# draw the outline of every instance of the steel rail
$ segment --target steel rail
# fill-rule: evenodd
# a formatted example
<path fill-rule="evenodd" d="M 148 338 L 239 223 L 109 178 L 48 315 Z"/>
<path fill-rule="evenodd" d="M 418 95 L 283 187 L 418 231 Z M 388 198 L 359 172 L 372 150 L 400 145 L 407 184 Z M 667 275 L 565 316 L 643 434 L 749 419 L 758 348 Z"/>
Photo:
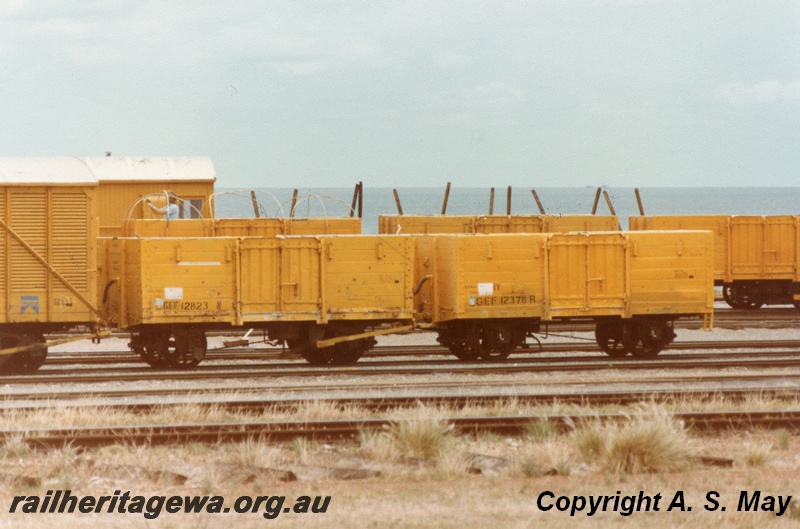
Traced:
<path fill-rule="evenodd" d="M 647 362 L 679 362 L 690 361 L 729 362 L 729 366 L 734 367 L 742 362 L 765 361 L 772 359 L 800 359 L 800 348 L 796 351 L 761 351 L 758 358 L 753 358 L 753 353 L 741 352 L 711 353 L 694 353 L 662 355 L 657 358 L 637 358 L 629 357 L 612 359 L 604 354 L 596 356 L 538 356 L 534 357 L 519 355 L 509 359 L 490 362 L 464 362 L 451 357 L 437 360 L 385 360 L 363 361 L 347 367 L 358 370 L 427 368 L 431 370 L 462 366 L 465 370 L 469 365 L 494 366 L 497 370 L 509 365 L 532 364 L 542 365 L 556 363 L 564 364 L 599 363 L 606 363 L 610 360 L 622 363 Z M 263 369 L 286 370 L 319 369 L 325 370 L 336 369 L 332 367 L 313 367 L 303 362 L 297 363 L 285 362 L 273 364 L 258 363 L 246 364 L 232 364 L 208 362 L 190 371 L 168 371 L 172 373 L 185 373 L 170 378 L 192 378 L 191 373 L 200 370 L 206 372 L 215 370 L 232 372 Z M 43 376 L 72 376 L 73 380 L 80 376 L 100 376 L 108 371 L 102 371 L 100 367 L 82 368 L 44 369 L 38 372 Z M 155 369 L 142 365 L 127 366 L 112 370 L 112 374 L 124 375 L 134 377 L 140 373 L 162 373 L 166 370 Z"/>
<path fill-rule="evenodd" d="M 731 401 L 743 400 L 753 395 L 778 400 L 800 400 L 800 385 L 796 388 L 746 388 L 694 389 L 653 389 L 645 391 L 598 391 L 578 394 L 572 393 L 515 393 L 468 395 L 424 395 L 404 396 L 311 398 L 305 397 L 267 398 L 195 402 L 169 402 L 111 403 L 97 404 L 88 402 L 54 406 L 50 403 L 38 406 L 33 405 L 0 407 L 0 413 L 28 413 L 55 408 L 64 409 L 92 409 L 101 408 L 105 411 L 139 414 L 181 406 L 193 405 L 218 408 L 231 412 L 290 412 L 310 402 L 327 403 L 340 409 L 349 408 L 372 412 L 382 412 L 419 406 L 439 406 L 456 409 L 472 406 L 487 406 L 502 402 L 512 401 L 521 405 L 538 406 L 556 403 L 564 404 L 593 406 L 610 405 L 628 405 L 640 402 L 664 402 L 689 399 L 696 400 L 705 400 L 722 397 Z"/>
<path fill-rule="evenodd" d="M 62 391 L 56 392 L 49 389 L 45 392 L 7 393 L 0 402 L 0 408 L 11 409 L 21 409 L 20 402 L 43 400 L 48 402 L 43 408 L 57 401 L 98 399 L 190 397 L 207 399 L 203 401 L 184 400 L 182 404 L 189 403 L 224 404 L 224 401 L 210 399 L 214 397 L 235 397 L 240 395 L 273 394 L 287 395 L 304 392 L 314 394 L 314 399 L 321 399 L 320 394 L 347 391 L 387 391 L 386 383 L 347 383 L 346 385 L 308 384 L 272 387 L 268 386 L 226 387 L 208 389 L 186 388 L 167 388 L 149 389 L 145 388 Z M 610 384 L 631 384 L 646 385 L 700 383 L 736 383 L 758 382 L 763 386 L 742 388 L 752 394 L 761 391 L 800 391 L 800 372 L 794 373 L 726 374 L 652 377 L 606 380 L 570 378 L 562 381 L 547 381 L 546 386 L 568 386 L 572 389 L 576 386 L 602 386 Z M 468 389 L 500 387 L 510 389 L 531 386 L 534 382 L 515 382 L 503 380 L 482 380 L 478 382 L 452 381 L 438 381 L 406 382 L 391 385 L 392 390 Z M 797 390 L 793 388 L 773 388 L 765 385 L 773 379 L 786 383 L 796 384 Z M 721 388 L 715 391 L 729 391 Z M 556 393 L 552 395 L 565 395 Z"/>
<path fill-rule="evenodd" d="M 77 448 L 89 448 L 123 443 L 157 445 L 193 442 L 203 443 L 239 442 L 254 438 L 268 439 L 273 442 L 287 442 L 299 438 L 330 441 L 354 440 L 364 431 L 386 431 L 399 421 L 371 418 L 367 419 L 235 423 L 213 423 L 67 428 L 47 428 L 0 431 L 0 439 L 18 438 L 33 448 L 54 448 L 68 445 Z M 623 413 L 591 414 L 462 417 L 446 419 L 458 434 L 492 433 L 503 435 L 522 435 L 534 421 L 545 420 L 563 430 L 592 421 L 622 421 L 630 419 L 631 414 Z M 800 429 L 800 410 L 765 411 L 732 410 L 708 412 L 675 412 L 670 415 L 690 429 L 715 431 L 740 428 L 783 428 L 793 431 Z"/>
<path fill-rule="evenodd" d="M 85 373 L 77 375 L 73 371 L 49 375 L 45 369 L 36 374 L 0 377 L 0 384 L 17 384 L 90 383 L 141 380 L 185 380 L 238 379 L 251 377 L 266 378 L 328 376 L 371 376 L 437 374 L 483 374 L 586 371 L 598 371 L 610 369 L 641 370 L 670 369 L 715 369 L 732 367 L 755 368 L 775 368 L 800 367 L 800 354 L 787 358 L 769 358 L 770 352 L 753 353 L 750 358 L 739 360 L 735 365 L 721 357 L 713 359 L 672 359 L 667 356 L 647 359 L 601 357 L 592 361 L 574 362 L 569 359 L 559 358 L 544 362 L 540 359 L 526 359 L 487 364 L 466 364 L 455 360 L 444 363 L 428 362 L 421 366 L 401 368 L 372 366 L 367 362 L 351 366 L 315 368 L 306 365 L 280 366 L 225 366 L 225 370 L 219 367 L 202 365 L 192 371 L 160 370 L 144 370 L 136 369 L 127 373 L 113 372 Z"/>
<path fill-rule="evenodd" d="M 50 402 L 71 400 L 138 398 L 157 397 L 180 397 L 207 398 L 203 402 L 214 403 L 213 397 L 234 397 L 242 395 L 270 394 L 287 395 L 294 393 L 313 393 L 317 399 L 320 394 L 347 391 L 384 391 L 388 388 L 385 383 L 375 384 L 351 383 L 344 385 L 320 384 L 310 384 L 272 387 L 268 386 L 224 387 L 207 389 L 187 388 L 160 388 L 156 389 L 136 388 L 116 390 L 79 390 L 75 391 L 8 393 L 0 403 L 0 407 L 14 408 L 18 402 L 44 400 Z M 601 386 L 611 384 L 631 384 L 648 385 L 691 383 L 738 383 L 757 382 L 767 384 L 773 379 L 786 383 L 800 381 L 800 373 L 762 373 L 745 375 L 739 374 L 692 375 L 690 378 L 673 376 L 604 380 L 568 379 L 561 381 L 549 381 L 545 384 L 550 387 L 571 386 Z M 393 391 L 405 390 L 452 389 L 485 389 L 495 387 L 502 387 L 507 389 L 527 387 L 535 382 L 519 382 L 500 380 L 483 380 L 479 382 L 451 381 L 437 381 L 407 382 L 391 385 Z M 183 402 L 197 402 L 195 399 Z M 770 389 L 765 384 L 761 388 Z"/>

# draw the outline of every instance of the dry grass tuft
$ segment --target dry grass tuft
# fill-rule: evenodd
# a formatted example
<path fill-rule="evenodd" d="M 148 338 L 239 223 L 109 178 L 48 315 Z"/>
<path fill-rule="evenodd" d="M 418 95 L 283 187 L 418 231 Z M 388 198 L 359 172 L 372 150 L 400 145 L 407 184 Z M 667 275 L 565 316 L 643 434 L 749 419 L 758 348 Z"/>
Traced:
<path fill-rule="evenodd" d="M 787 450 L 791 439 L 791 433 L 787 430 L 783 428 L 776 430 L 775 434 L 776 440 L 776 447 L 780 450 Z"/>
<path fill-rule="evenodd" d="M 555 423 L 543 418 L 532 421 L 527 425 L 525 430 L 527 438 L 531 441 L 536 443 L 550 440 L 556 438 L 559 434 L 558 428 Z"/>
<path fill-rule="evenodd" d="M 293 414 L 300 420 L 309 421 L 330 419 L 339 416 L 340 412 L 338 408 L 333 402 L 324 400 L 311 400 L 298 403 Z"/>
<path fill-rule="evenodd" d="M 452 426 L 447 423 L 446 412 L 438 408 L 432 409 L 423 406 L 404 411 L 396 418 L 396 422 L 389 430 L 396 449 L 402 455 L 424 459 L 437 459 L 453 440 L 452 431 Z"/>
<path fill-rule="evenodd" d="M 755 443 L 747 445 L 742 456 L 744 465 L 750 467 L 758 467 L 763 466 L 768 463 L 771 457 L 771 453 L 773 447 L 771 443 Z"/>
<path fill-rule="evenodd" d="M 268 441 L 260 439 L 249 439 L 243 442 L 230 445 L 222 445 L 226 461 L 237 465 L 268 468 L 280 466 L 282 460 L 282 452 L 280 447 L 269 443 Z"/>
<path fill-rule="evenodd" d="M 392 462 L 396 460 L 399 455 L 392 437 L 389 432 L 378 432 L 367 430 L 362 430 L 359 434 L 358 447 L 357 451 L 358 455 L 377 461 L 388 462 Z"/>
<path fill-rule="evenodd" d="M 307 438 L 297 437 L 291 443 L 291 449 L 294 454 L 296 461 L 301 464 L 308 464 L 317 455 L 322 451 L 322 447 L 318 441 L 306 439 Z"/>
<path fill-rule="evenodd" d="M 607 451 L 608 435 L 605 427 L 598 420 L 594 420 L 583 424 L 573 432 L 570 438 L 579 455 L 585 460 L 591 462 L 595 461 L 602 457 Z"/>
<path fill-rule="evenodd" d="M 23 459 L 32 455 L 33 451 L 25 441 L 25 438 L 23 434 L 16 434 L 6 438 L 3 442 L 0 448 L 0 453 L 3 458 L 18 459 Z"/>
<path fill-rule="evenodd" d="M 88 465 L 86 461 L 75 447 L 68 445 L 57 449 L 48 451 L 40 461 L 43 468 L 47 468 L 48 486 L 60 489 L 74 489 L 78 488 L 85 483 L 89 476 Z"/>
<path fill-rule="evenodd" d="M 613 473 L 622 474 L 679 470 L 685 468 L 689 454 L 688 437 L 682 423 L 677 422 L 663 409 L 651 407 L 636 414 L 623 423 L 610 425 L 602 425 L 597 422 L 590 423 L 576 431 L 572 438 L 577 450 L 587 461 L 596 462 L 605 470 Z"/>

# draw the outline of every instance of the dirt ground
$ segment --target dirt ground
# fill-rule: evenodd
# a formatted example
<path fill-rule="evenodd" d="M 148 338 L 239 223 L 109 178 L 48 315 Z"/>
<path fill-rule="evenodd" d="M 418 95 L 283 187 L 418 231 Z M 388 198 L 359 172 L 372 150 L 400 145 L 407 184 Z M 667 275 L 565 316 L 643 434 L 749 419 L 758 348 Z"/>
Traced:
<path fill-rule="evenodd" d="M 539 528 L 584 527 L 713 528 L 800 527 L 800 469 L 800 438 L 791 435 L 780 441 L 774 432 L 748 432 L 692 439 L 694 453 L 732 459 L 732 468 L 722 468 L 693 463 L 685 471 L 655 474 L 609 475 L 587 464 L 572 463 L 563 475 L 534 475 L 515 463 L 531 457 L 546 468 L 558 458 L 558 443 L 533 448 L 522 439 L 477 440 L 458 449 L 493 456 L 511 463 L 510 467 L 483 467 L 481 474 L 418 462 L 388 463 L 361 458 L 355 448 L 331 446 L 275 447 L 266 465 L 293 471 L 294 480 L 242 463 L 242 458 L 220 447 L 172 447 L 168 449 L 111 448 L 83 454 L 67 450 L 59 454 L 26 454 L 4 457 L 0 479 L 0 527 L 41 527 L 65 529 L 76 527 L 153 527 L 174 528 L 235 527 L 372 528 Z M 41 511 L 44 498 L 61 490 L 81 498 L 117 495 L 117 504 L 110 514 L 107 505 L 92 514 L 31 513 L 25 509 Z M 166 499 L 173 496 L 222 496 L 227 513 L 166 512 Z M 158 513 L 155 502 L 137 512 L 119 512 L 120 498 L 129 491 L 126 509 L 135 505 L 133 498 L 165 497 Z M 323 512 L 290 512 L 304 496 L 320 502 L 331 497 Z M 570 510 L 582 501 L 610 496 L 604 507 L 589 515 L 589 506 L 571 515 Z M 236 513 L 258 496 L 284 497 L 283 504 L 265 498 L 255 512 Z M 746 495 L 744 506 L 758 495 L 758 510 L 738 511 L 742 490 Z M 765 457 L 754 464 L 747 459 L 752 446 L 764 447 Z M 651 498 L 640 503 L 638 512 L 633 505 L 640 495 Z M 9 512 L 16 496 L 22 496 L 13 512 Z M 262 453 L 250 462 L 264 461 Z M 32 496 L 40 498 L 34 507 Z"/>

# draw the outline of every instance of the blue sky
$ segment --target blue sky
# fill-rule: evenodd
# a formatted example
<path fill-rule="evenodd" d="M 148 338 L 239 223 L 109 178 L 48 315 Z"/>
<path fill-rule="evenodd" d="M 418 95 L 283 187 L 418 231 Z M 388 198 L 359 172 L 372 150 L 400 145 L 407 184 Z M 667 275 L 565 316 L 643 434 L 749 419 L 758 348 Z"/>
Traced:
<path fill-rule="evenodd" d="M 0 5 L 0 156 L 102 155 L 106 151 L 129 156 L 200 155 L 213 157 L 221 187 L 350 186 L 359 179 L 369 186 L 442 186 L 447 180 L 460 187 L 516 186 L 796 186 L 800 169 L 800 0 L 700 0 L 356 1 L 293 1 L 9 0 Z"/>

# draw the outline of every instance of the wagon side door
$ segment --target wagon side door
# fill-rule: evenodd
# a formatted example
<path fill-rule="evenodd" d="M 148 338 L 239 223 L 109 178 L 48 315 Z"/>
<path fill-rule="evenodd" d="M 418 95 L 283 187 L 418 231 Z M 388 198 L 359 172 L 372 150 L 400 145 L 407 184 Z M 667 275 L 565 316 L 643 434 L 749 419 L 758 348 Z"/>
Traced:
<path fill-rule="evenodd" d="M 764 261 L 764 219 L 760 216 L 736 216 L 731 218 L 730 255 L 731 268 L 733 279 L 760 279 L 763 273 Z"/>
<path fill-rule="evenodd" d="M 764 244 L 763 257 L 764 273 L 766 277 L 777 279 L 791 279 L 794 275 L 795 260 L 796 252 L 795 227 L 794 216 L 769 216 L 764 218 Z"/>
<path fill-rule="evenodd" d="M 240 246 L 240 259 L 241 279 L 240 292 L 241 310 L 243 321 L 273 321 L 279 319 L 280 307 L 280 284 L 282 280 L 280 262 L 280 239 L 273 237 L 256 237 L 252 238 L 242 238 Z"/>
<path fill-rule="evenodd" d="M 620 234 L 602 233 L 595 234 L 581 233 L 551 235 L 549 247 L 549 268 L 548 272 L 549 292 L 549 309 L 551 317 L 588 316 L 598 313 L 604 314 L 622 312 L 625 304 L 625 262 L 624 239 Z"/>
<path fill-rule="evenodd" d="M 320 242 L 317 237 L 291 237 L 282 240 L 281 249 L 281 278 L 280 289 L 281 311 L 286 319 L 295 319 L 300 320 L 325 318 L 320 309 L 321 305 Z"/>

